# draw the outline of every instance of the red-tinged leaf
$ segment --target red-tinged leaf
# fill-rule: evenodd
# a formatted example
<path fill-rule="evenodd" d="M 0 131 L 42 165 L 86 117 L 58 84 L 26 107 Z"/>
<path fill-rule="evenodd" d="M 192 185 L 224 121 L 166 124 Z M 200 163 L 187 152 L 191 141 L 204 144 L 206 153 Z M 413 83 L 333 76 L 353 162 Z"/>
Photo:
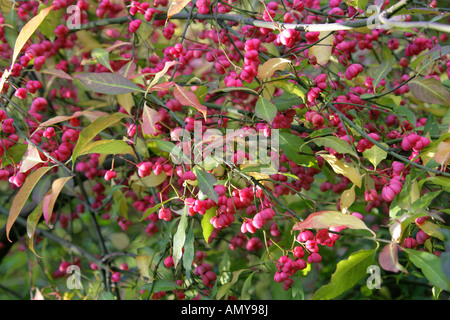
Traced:
<path fill-rule="evenodd" d="M 51 219 L 53 211 L 54 205 L 60 193 L 66 182 L 70 180 L 73 177 L 62 177 L 64 178 L 59 178 L 55 180 L 52 184 L 52 187 L 48 194 L 44 197 L 42 202 L 43 206 L 43 212 L 44 218 L 48 226 L 49 225 L 50 226 Z"/>
<path fill-rule="evenodd" d="M 332 227 L 338 227 L 342 226 L 351 229 L 355 229 L 368 230 L 375 236 L 374 232 L 366 226 L 364 222 L 358 218 L 352 215 L 343 213 L 338 211 L 321 211 L 310 214 L 304 221 L 295 224 L 292 230 L 319 229 L 328 229 Z"/>
<path fill-rule="evenodd" d="M 427 78 L 413 79 L 408 85 L 411 92 L 416 98 L 424 102 L 438 104 L 449 107 L 450 105 L 450 93 L 446 87 L 442 84 L 440 80 L 431 77 Z"/>
<path fill-rule="evenodd" d="M 379 260 L 380 265 L 384 270 L 396 273 L 400 271 L 407 273 L 407 270 L 399 263 L 398 258 L 398 244 L 394 242 L 392 242 L 384 247 L 382 251 L 380 252 L 378 260 Z"/>
<path fill-rule="evenodd" d="M 31 145 L 28 145 L 27 150 L 22 158 L 20 167 L 19 172 L 26 172 L 28 171 L 38 164 L 46 161 L 41 158 L 41 157 L 39 152 L 37 148 Z"/>
<path fill-rule="evenodd" d="M 57 77 L 58 78 L 69 80 L 73 80 L 73 77 L 68 74 L 62 70 L 56 69 L 49 69 L 45 70 L 41 70 L 40 72 L 46 74 Z"/>
<path fill-rule="evenodd" d="M 180 12 L 191 0 L 174 0 L 170 5 L 170 6 L 167 13 L 167 20 L 168 20 L 174 15 Z"/>
<path fill-rule="evenodd" d="M 196 95 L 192 92 L 188 91 L 182 87 L 178 85 L 175 85 L 173 94 L 176 99 L 183 105 L 188 106 L 192 106 L 204 115 L 206 121 L 206 119 L 207 110 L 206 106 L 201 105 Z"/>
<path fill-rule="evenodd" d="M 146 91 L 146 95 L 148 92 L 148 91 L 152 91 L 152 87 L 156 85 L 161 78 L 162 77 L 167 73 L 170 68 L 180 63 L 180 62 L 173 60 L 175 61 L 167 61 L 164 66 L 164 68 L 160 71 L 156 73 L 154 77 Z"/>
<path fill-rule="evenodd" d="M 140 75 L 136 74 L 135 75 L 136 68 L 136 64 L 132 61 L 129 62 L 121 67 L 116 73 L 128 79 L 136 78 L 136 77 Z"/>
<path fill-rule="evenodd" d="M 150 88 L 150 91 L 163 91 L 167 90 L 172 87 L 173 87 L 175 83 L 173 81 L 169 81 L 169 82 L 160 83 L 155 85 Z"/>
<path fill-rule="evenodd" d="M 22 209 L 29 197 L 29 196 L 37 183 L 42 177 L 46 173 L 53 167 L 42 167 L 39 168 L 28 176 L 16 195 L 13 200 L 10 210 L 6 225 L 6 233 L 7 237 L 10 242 L 9 234 L 13 225 L 20 213 Z"/>
<path fill-rule="evenodd" d="M 155 110 L 149 107 L 145 104 L 144 104 L 142 116 L 142 129 L 145 134 L 150 135 L 154 135 L 159 132 L 155 125 L 159 121 L 161 121 L 161 117 L 159 113 Z"/>
<path fill-rule="evenodd" d="M 93 121 L 98 118 L 102 116 L 106 116 L 109 114 L 104 112 L 98 111 L 89 111 L 85 110 L 87 111 L 77 111 L 71 116 L 56 116 L 47 120 L 48 121 L 42 122 L 39 126 L 39 128 L 44 128 L 61 122 L 68 121 L 71 119 L 81 117 L 79 116 L 84 116 L 90 120 Z M 35 130 L 32 135 L 36 132 L 39 130 Z"/>

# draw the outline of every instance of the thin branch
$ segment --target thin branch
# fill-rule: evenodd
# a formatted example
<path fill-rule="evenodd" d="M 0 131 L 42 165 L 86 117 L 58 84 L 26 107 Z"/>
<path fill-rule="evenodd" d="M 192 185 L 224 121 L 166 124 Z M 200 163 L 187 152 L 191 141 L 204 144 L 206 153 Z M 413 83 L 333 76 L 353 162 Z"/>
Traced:
<path fill-rule="evenodd" d="M 310 32 L 327 32 L 346 30 L 350 30 L 371 25 L 373 21 L 380 21 L 382 25 L 389 27 L 409 28 L 422 27 L 450 33 L 450 26 L 432 22 L 398 22 L 388 18 L 406 6 L 411 1 L 407 0 L 402 0 L 376 16 L 371 17 L 359 20 L 353 20 L 340 23 L 318 24 L 307 24 L 285 23 L 260 20 L 233 14 L 194 14 L 193 16 L 189 13 L 179 13 L 171 17 L 172 20 L 184 20 L 189 19 L 206 20 L 229 21 L 236 22 L 240 24 L 249 25 L 260 28 L 264 28 L 274 30 L 293 29 L 297 31 Z M 75 32 L 81 30 L 106 26 L 113 24 L 123 24 L 131 19 L 126 16 L 104 19 L 82 24 L 71 30 L 71 32 Z M 159 13 L 154 15 L 154 20 L 167 20 L 167 13 Z"/>

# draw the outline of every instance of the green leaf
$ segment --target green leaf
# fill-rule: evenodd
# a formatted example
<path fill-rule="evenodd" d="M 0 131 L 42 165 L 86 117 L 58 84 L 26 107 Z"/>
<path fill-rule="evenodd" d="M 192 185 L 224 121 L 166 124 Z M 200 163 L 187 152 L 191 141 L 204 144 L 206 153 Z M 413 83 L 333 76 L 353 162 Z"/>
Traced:
<path fill-rule="evenodd" d="M 375 145 L 374 145 L 369 149 L 365 149 L 367 150 L 363 151 L 363 156 L 367 159 L 373 164 L 375 170 L 381 161 L 385 160 L 387 156 L 387 152 Z M 380 143 L 387 148 L 388 148 L 388 144 Z"/>
<path fill-rule="evenodd" d="M 35 255 L 39 257 L 35 251 L 34 246 L 34 237 L 36 228 L 39 222 L 43 212 L 43 202 L 41 201 L 27 218 L 27 234 L 29 238 L 29 248 Z"/>
<path fill-rule="evenodd" d="M 384 78 L 390 73 L 395 62 L 395 59 L 390 48 L 387 46 L 383 46 L 382 55 L 383 59 L 381 65 L 376 68 L 376 72 L 373 77 L 373 85 L 374 91 L 376 94 L 377 90 L 377 87 L 380 82 Z"/>
<path fill-rule="evenodd" d="M 354 150 L 348 142 L 344 140 L 334 136 L 325 136 L 323 137 L 315 138 L 310 141 L 314 143 L 318 146 L 324 146 L 329 147 L 333 149 L 337 152 L 343 154 L 350 154 L 356 157 L 358 157 L 357 153 Z"/>
<path fill-rule="evenodd" d="M 160 139 L 151 139 L 152 142 L 155 142 L 156 146 L 162 151 L 164 152 L 171 153 L 177 148 L 175 144 L 172 142 L 166 140 Z"/>
<path fill-rule="evenodd" d="M 113 193 L 113 198 L 114 202 L 112 207 L 112 211 L 117 213 L 122 217 L 128 220 L 128 204 L 126 196 L 121 190 L 115 190 Z"/>
<path fill-rule="evenodd" d="M 368 0 L 344 0 L 344 2 L 348 5 L 356 8 L 359 9 L 365 10 L 365 8 L 368 2 Z"/>
<path fill-rule="evenodd" d="M 207 243 L 211 234 L 215 227 L 211 224 L 210 219 L 215 216 L 217 211 L 217 207 L 213 207 L 209 209 L 208 209 L 203 216 L 201 223 L 203 233 L 203 237 Z"/>
<path fill-rule="evenodd" d="M 438 126 L 439 124 L 435 119 L 432 113 L 430 113 L 427 119 L 426 123 L 424 127 L 424 135 L 427 135 L 425 134 L 430 133 L 430 135 L 439 135 L 439 128 Z"/>
<path fill-rule="evenodd" d="M 420 268 L 424 275 L 430 282 L 430 283 L 439 288 L 449 291 L 450 286 L 450 282 L 443 272 L 439 257 L 431 253 L 424 251 L 420 251 L 411 249 L 403 248 L 403 250 L 407 253 L 410 260 L 416 267 Z"/>
<path fill-rule="evenodd" d="M 397 111 L 398 115 L 403 116 L 407 117 L 406 118 L 410 123 L 410 124 L 414 126 L 416 122 L 414 113 L 408 108 L 406 106 L 400 105 Z"/>
<path fill-rule="evenodd" d="M 13 165 L 19 163 L 22 158 L 27 150 L 27 145 L 23 144 L 16 144 L 6 150 L 1 158 L 2 162 L 1 167 L 3 167 L 9 164 Z"/>
<path fill-rule="evenodd" d="M 424 179 L 419 182 L 419 186 L 421 187 L 425 182 L 428 183 L 442 186 L 446 188 L 450 188 L 450 179 L 446 177 L 441 177 L 433 176 L 435 177 L 430 177 L 426 179 Z"/>
<path fill-rule="evenodd" d="M 306 94 L 306 90 L 298 86 L 291 82 L 286 81 L 284 78 L 279 81 L 275 82 L 276 86 L 277 87 L 283 89 L 285 93 L 288 93 L 297 97 L 297 105 L 302 104 L 305 100 Z"/>
<path fill-rule="evenodd" d="M 112 126 L 119 122 L 122 119 L 128 116 L 122 113 L 115 113 L 108 116 L 104 116 L 100 117 L 95 120 L 87 127 L 80 132 L 78 141 L 73 151 L 72 158 L 72 166 L 75 167 L 75 162 L 78 156 L 81 155 L 83 150 L 89 142 L 95 138 L 99 133 L 107 128 Z"/>
<path fill-rule="evenodd" d="M 96 58 L 97 62 L 102 65 L 109 69 L 112 72 L 114 72 L 111 66 L 109 58 L 109 53 L 106 49 L 100 48 L 96 48 L 91 51 L 91 56 L 94 58 Z"/>
<path fill-rule="evenodd" d="M 367 274 L 367 268 L 374 263 L 376 250 L 362 250 L 351 254 L 348 259 L 339 262 L 334 273 L 331 277 L 330 283 L 319 288 L 315 293 L 312 300 L 329 300 L 337 297 L 357 284 L 357 282 Z"/>
<path fill-rule="evenodd" d="M 294 279 L 294 283 L 292 287 L 292 298 L 298 300 L 304 300 L 305 298 L 305 297 L 302 280 L 300 276 L 298 276 Z"/>
<path fill-rule="evenodd" d="M 7 15 L 4 15 L 5 20 L 4 31 L 4 35 L 7 42 L 10 47 L 13 48 L 16 39 L 18 34 L 16 28 L 12 27 L 15 25 L 15 21 L 17 21 L 17 17 L 15 11 L 16 10 L 11 9 Z"/>
<path fill-rule="evenodd" d="M 254 274 L 256 271 L 250 274 L 244 282 L 242 287 L 241 296 L 240 300 L 251 300 L 251 298 L 249 294 L 249 289 L 251 288 L 251 284 L 252 278 Z"/>
<path fill-rule="evenodd" d="M 85 146 L 81 151 L 79 155 L 90 154 L 94 153 L 103 154 L 128 154 L 132 155 L 136 158 L 136 155 L 133 149 L 129 144 L 124 141 L 120 140 L 97 140 L 99 141 L 94 141 L 87 144 Z"/>
<path fill-rule="evenodd" d="M 243 269 L 233 272 L 233 276 L 231 281 L 225 284 L 218 289 L 216 297 L 216 300 L 220 300 L 221 298 L 225 296 L 232 286 L 234 284 L 238 281 L 240 274 L 249 269 Z"/>
<path fill-rule="evenodd" d="M 317 167 L 317 162 L 316 158 L 313 154 L 311 148 L 305 144 L 304 140 L 298 136 L 285 132 L 281 132 L 279 135 L 280 140 L 279 141 L 280 148 L 288 159 L 300 165 L 310 167 Z M 299 152 L 305 153 L 300 155 Z"/>
<path fill-rule="evenodd" d="M 284 91 L 281 95 L 272 99 L 272 103 L 276 106 L 277 110 L 281 111 L 285 111 L 291 107 L 298 105 L 302 102 L 297 95 L 291 93 L 286 91 Z"/>
<path fill-rule="evenodd" d="M 182 252 L 185 242 L 186 238 L 186 229 L 188 224 L 187 219 L 188 213 L 187 215 L 188 208 L 186 204 L 182 211 L 181 217 L 179 222 L 177 230 L 174 236 L 173 243 L 173 258 L 175 267 L 177 266 L 181 258 L 183 253 Z"/>
<path fill-rule="evenodd" d="M 88 89 L 93 91 L 99 93 L 110 95 L 116 95 L 128 93 L 133 92 L 145 92 L 145 90 L 140 87 L 130 80 L 119 75 L 111 73 L 87 73 L 83 74 L 75 75 L 75 78 L 79 79 Z"/>
<path fill-rule="evenodd" d="M 110 292 L 103 291 L 99 293 L 98 300 L 116 300 L 114 296 L 114 295 Z"/>
<path fill-rule="evenodd" d="M 450 94 L 448 90 L 444 87 L 440 81 L 432 77 L 428 78 L 416 78 L 410 81 L 408 85 L 412 94 L 418 99 L 424 102 L 437 104 L 449 107 L 450 105 Z"/>
<path fill-rule="evenodd" d="M 141 288 L 141 290 L 143 290 L 155 292 L 159 292 L 170 291 L 178 289 L 182 289 L 182 287 L 173 282 L 169 281 L 165 279 L 158 279 L 154 281 L 153 282 L 144 284 Z"/>
<path fill-rule="evenodd" d="M 159 149 L 160 151 L 169 153 L 175 163 L 191 163 L 191 159 L 190 156 L 192 155 L 186 155 L 181 148 L 173 143 L 173 142 L 161 139 L 150 139 L 150 143 L 153 143 L 155 147 Z"/>
<path fill-rule="evenodd" d="M 260 97 L 256 103 L 255 110 L 255 115 L 269 123 L 272 123 L 277 113 L 277 107 L 271 102 L 263 97 Z"/>
<path fill-rule="evenodd" d="M 184 247 L 183 262 L 183 266 L 186 271 L 186 277 L 188 281 L 190 281 L 192 264 L 194 259 L 195 252 L 194 251 L 194 242 L 195 240 L 193 230 L 193 226 L 191 222 L 191 225 L 189 229 Z"/>
<path fill-rule="evenodd" d="M 177 197 L 172 197 L 160 203 L 155 205 L 155 206 L 149 208 L 145 211 L 143 215 L 140 219 L 139 222 L 141 222 L 145 220 L 149 215 L 155 212 L 160 209 L 162 205 L 166 204 L 166 203 L 175 199 L 180 199 Z"/>
<path fill-rule="evenodd" d="M 217 192 L 213 188 L 216 183 L 217 183 L 217 179 L 212 174 L 205 171 L 196 166 L 193 170 L 193 173 L 196 175 L 199 188 L 201 192 L 217 203 L 218 203 L 218 196 Z"/>

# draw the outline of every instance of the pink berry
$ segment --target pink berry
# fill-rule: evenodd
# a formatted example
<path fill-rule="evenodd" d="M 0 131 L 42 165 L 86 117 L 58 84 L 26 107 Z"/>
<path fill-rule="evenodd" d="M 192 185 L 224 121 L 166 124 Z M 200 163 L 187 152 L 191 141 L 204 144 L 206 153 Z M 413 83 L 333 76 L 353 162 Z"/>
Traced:
<path fill-rule="evenodd" d="M 105 173 L 104 178 L 104 179 L 108 181 L 112 179 L 116 178 L 117 174 L 116 172 L 112 170 L 109 170 Z"/>
<path fill-rule="evenodd" d="M 18 88 L 15 93 L 16 94 L 14 95 L 20 99 L 26 99 L 27 95 L 27 91 L 28 92 L 26 88 Z"/>

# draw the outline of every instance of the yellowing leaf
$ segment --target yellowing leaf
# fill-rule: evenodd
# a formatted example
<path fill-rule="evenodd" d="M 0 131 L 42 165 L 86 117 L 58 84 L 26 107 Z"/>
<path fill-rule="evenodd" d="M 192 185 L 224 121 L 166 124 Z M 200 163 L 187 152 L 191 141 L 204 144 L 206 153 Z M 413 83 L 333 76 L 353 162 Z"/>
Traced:
<path fill-rule="evenodd" d="M 260 80 L 261 81 L 272 76 L 275 72 L 280 70 L 284 70 L 286 67 L 291 61 L 287 59 L 281 58 L 271 58 L 264 63 L 258 67 L 258 76 Z"/>
<path fill-rule="evenodd" d="M 444 236 L 442 232 L 440 231 L 440 227 L 436 224 L 433 223 L 429 221 L 425 221 L 425 222 L 417 226 L 427 234 L 431 236 L 439 239 L 442 241 L 444 241 Z"/>
<path fill-rule="evenodd" d="M 136 264 L 138 268 L 142 278 L 150 278 L 149 269 L 149 268 L 151 261 L 151 257 L 148 255 L 139 255 L 135 257 L 136 263 Z"/>
<path fill-rule="evenodd" d="M 170 6 L 167 13 L 167 20 L 168 20 L 174 15 L 180 12 L 191 0 L 174 0 L 170 5 Z"/>
<path fill-rule="evenodd" d="M 323 154 L 321 156 L 326 160 L 337 174 L 341 174 L 346 177 L 350 179 L 354 184 L 360 188 L 361 188 L 362 181 L 362 177 L 361 176 L 355 167 L 347 165 L 347 164 L 342 162 L 335 157 L 336 156 Z"/>
<path fill-rule="evenodd" d="M 311 56 L 315 56 L 317 60 L 317 64 L 321 65 L 326 64 L 329 60 L 331 56 L 333 41 L 334 43 L 334 35 L 329 36 L 324 39 L 323 38 L 329 34 L 329 32 L 327 31 L 322 31 L 324 32 L 320 32 L 319 39 L 322 39 L 319 43 L 309 48 L 308 54 L 311 58 Z"/>
<path fill-rule="evenodd" d="M 117 95 L 117 98 L 119 105 L 123 107 L 127 112 L 127 113 L 131 115 L 131 110 L 134 105 L 134 102 L 133 97 L 131 93 L 124 93 L 126 94 L 121 94 Z"/>
<path fill-rule="evenodd" d="M 146 91 L 145 95 L 156 85 L 161 77 L 165 75 L 170 68 L 175 65 L 180 63 L 180 62 L 173 60 L 175 61 L 167 61 L 164 66 L 164 68 L 160 71 L 156 73 L 152 81 L 148 87 Z"/>
<path fill-rule="evenodd" d="M 437 150 L 434 156 L 434 160 L 440 164 L 441 164 L 443 172 L 444 171 L 446 171 L 446 168 L 450 160 L 450 138 L 443 141 L 438 145 Z"/>
<path fill-rule="evenodd" d="M 0 93 L 3 89 L 4 83 L 9 76 L 11 72 L 13 66 L 17 58 L 23 47 L 31 36 L 34 33 L 45 18 L 53 8 L 53 5 L 48 7 L 41 10 L 40 12 L 24 25 L 16 39 L 15 43 L 14 48 L 12 59 L 9 70 L 5 70 L 5 71 L 0 80 Z"/>
<path fill-rule="evenodd" d="M 11 241 L 9 237 L 10 229 L 11 231 L 12 226 L 16 220 L 19 215 L 29 196 L 32 191 L 37 183 L 45 173 L 46 173 L 53 167 L 43 167 L 39 168 L 28 176 L 23 184 L 14 198 L 10 209 L 9 214 L 6 225 L 6 234 L 9 241 Z"/>
<path fill-rule="evenodd" d="M 341 211 L 345 213 L 355 200 L 355 185 L 353 184 L 351 188 L 347 190 L 346 190 L 342 193 L 340 205 L 341 209 Z"/>
<path fill-rule="evenodd" d="M 245 172 L 245 174 L 253 177 L 258 181 L 265 187 L 270 190 L 274 191 L 274 186 L 272 181 L 269 175 L 261 173 L 261 167 L 259 166 L 255 166 L 251 164 L 242 164 L 241 163 L 240 168 L 242 170 L 247 168 L 248 171 Z M 252 166 L 256 167 L 254 171 L 249 170 Z"/>
<path fill-rule="evenodd" d="M 16 59 L 23 47 L 31 36 L 34 33 L 45 18 L 53 8 L 53 6 L 49 6 L 49 7 L 42 9 L 38 14 L 25 24 L 25 25 L 21 30 L 17 38 L 15 43 L 13 56 L 11 64 L 11 68 L 13 66 Z"/>
<path fill-rule="evenodd" d="M 166 173 L 163 172 L 158 175 L 156 175 L 152 172 L 149 176 L 142 178 L 141 178 L 136 175 L 131 176 L 130 180 L 133 182 L 133 186 L 135 185 L 148 188 L 149 187 L 155 187 L 159 185 L 165 181 L 167 177 Z"/>
<path fill-rule="evenodd" d="M 387 152 L 378 147 L 379 146 L 374 145 L 369 149 L 365 149 L 367 150 L 363 151 L 363 156 L 367 159 L 373 164 L 375 169 L 376 169 L 380 162 L 387 158 Z M 384 147 L 388 147 L 385 143 L 381 143 Z"/>
<path fill-rule="evenodd" d="M 44 162 L 41 158 L 38 149 L 30 144 L 29 144 L 27 148 L 27 150 L 23 156 L 20 167 L 19 172 L 26 172 L 28 171 L 38 164 Z"/>

